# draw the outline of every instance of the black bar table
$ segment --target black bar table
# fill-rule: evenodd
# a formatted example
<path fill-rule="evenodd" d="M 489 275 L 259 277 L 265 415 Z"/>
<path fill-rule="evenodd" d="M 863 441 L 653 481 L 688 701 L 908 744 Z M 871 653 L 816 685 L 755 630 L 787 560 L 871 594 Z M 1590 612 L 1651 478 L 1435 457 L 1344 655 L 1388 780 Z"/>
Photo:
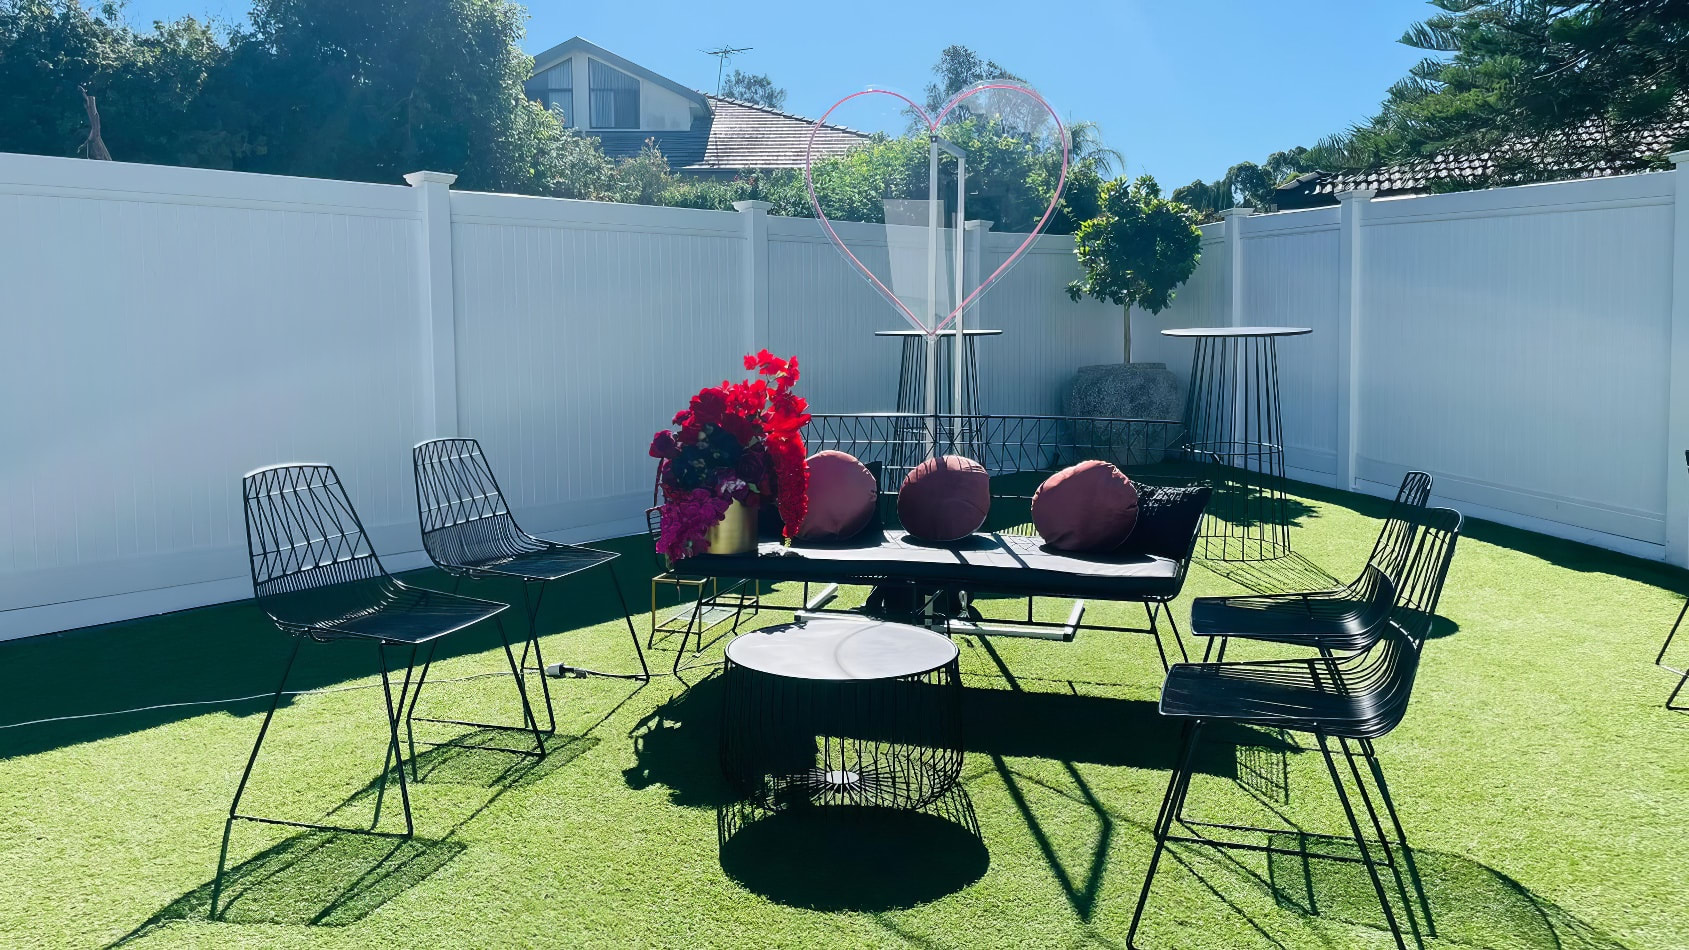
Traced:
<path fill-rule="evenodd" d="M 1291 554 L 1276 344 L 1279 338 L 1310 334 L 1310 327 L 1228 326 L 1162 330 L 1164 336 L 1193 339 L 1195 346 L 1186 405 L 1184 442 L 1178 447 L 1186 457 L 1216 466 L 1215 493 L 1199 535 L 1202 557 L 1225 561 L 1271 560 Z"/>

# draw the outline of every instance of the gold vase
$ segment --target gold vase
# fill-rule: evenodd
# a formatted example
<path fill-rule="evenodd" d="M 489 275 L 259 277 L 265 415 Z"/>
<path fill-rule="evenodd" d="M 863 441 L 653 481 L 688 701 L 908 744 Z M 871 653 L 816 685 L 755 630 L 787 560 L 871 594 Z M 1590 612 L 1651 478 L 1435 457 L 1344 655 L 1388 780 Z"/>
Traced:
<path fill-rule="evenodd" d="M 709 529 L 706 536 L 709 554 L 722 555 L 733 555 L 749 553 L 755 550 L 757 545 L 757 510 L 734 499 L 721 521 Z"/>

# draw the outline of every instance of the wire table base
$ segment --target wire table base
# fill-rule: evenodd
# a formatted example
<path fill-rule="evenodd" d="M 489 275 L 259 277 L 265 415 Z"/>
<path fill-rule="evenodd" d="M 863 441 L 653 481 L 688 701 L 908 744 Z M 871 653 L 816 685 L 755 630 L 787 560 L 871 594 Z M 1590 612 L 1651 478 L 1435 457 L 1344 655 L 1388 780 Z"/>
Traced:
<path fill-rule="evenodd" d="M 932 804 L 955 786 L 962 767 L 959 654 L 948 638 L 914 626 L 843 617 L 811 620 L 747 633 L 730 644 L 725 664 L 721 759 L 725 776 L 744 802 L 770 811 L 805 806 L 848 805 L 916 809 Z"/>
<path fill-rule="evenodd" d="M 1270 560 L 1290 555 L 1291 546 L 1276 343 L 1279 337 L 1302 335 L 1312 331 L 1293 327 L 1214 327 L 1165 330 L 1164 335 L 1194 339 L 1195 345 L 1186 406 L 1185 439 L 1177 449 L 1186 459 L 1212 465 L 1215 490 L 1201 529 L 1197 553 L 1204 558 L 1222 561 Z"/>

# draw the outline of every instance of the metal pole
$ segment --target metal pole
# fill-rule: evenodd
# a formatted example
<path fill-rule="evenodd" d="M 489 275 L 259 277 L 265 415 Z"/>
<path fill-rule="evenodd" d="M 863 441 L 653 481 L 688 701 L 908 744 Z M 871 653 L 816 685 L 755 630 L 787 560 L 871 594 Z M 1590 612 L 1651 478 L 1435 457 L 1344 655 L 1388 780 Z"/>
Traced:
<path fill-rule="evenodd" d="M 964 246 L 965 224 L 965 157 L 959 150 L 954 152 L 957 164 L 957 210 L 955 218 L 954 263 L 955 292 L 952 299 L 956 312 L 952 365 L 953 377 L 953 399 L 951 412 L 959 420 L 965 410 L 963 401 L 965 352 L 964 315 L 961 310 L 961 304 L 964 298 L 965 264 Z M 959 430 L 961 424 L 958 420 L 955 424 Z"/>
<path fill-rule="evenodd" d="M 939 285 L 939 239 L 942 219 L 938 191 L 939 156 L 940 146 L 938 137 L 932 135 L 930 145 L 929 174 L 929 247 L 926 332 L 927 338 L 927 376 L 925 382 L 925 413 L 927 417 L 928 458 L 937 457 L 937 404 L 936 373 L 938 305 L 937 296 Z"/>

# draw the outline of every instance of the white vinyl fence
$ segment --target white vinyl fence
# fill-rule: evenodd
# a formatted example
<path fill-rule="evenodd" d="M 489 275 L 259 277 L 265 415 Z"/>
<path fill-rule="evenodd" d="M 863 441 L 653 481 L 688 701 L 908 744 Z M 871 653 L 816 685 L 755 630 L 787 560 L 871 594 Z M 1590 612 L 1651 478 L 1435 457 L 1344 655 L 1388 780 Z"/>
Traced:
<path fill-rule="evenodd" d="M 1188 373 L 1189 345 L 1158 336 L 1161 328 L 1185 325 L 1299 325 L 1315 332 L 1279 342 L 1287 465 L 1293 478 L 1389 496 L 1406 470 L 1423 469 L 1435 476 L 1435 498 L 1466 513 L 1682 565 L 1689 564 L 1689 478 L 1682 453 L 1689 448 L 1689 168 L 1680 152 L 1676 171 L 1405 199 L 1373 199 L 1369 193 L 1347 193 L 1339 207 L 1261 215 L 1238 209 L 1206 229 L 1200 270 L 1166 314 L 1133 316 L 1134 359 L 1166 361 L 1180 375 Z"/>
<path fill-rule="evenodd" d="M 0 154 L 0 600 L 0 640 L 250 596 L 239 479 L 249 469 L 286 460 L 334 463 L 389 569 L 421 567 L 409 448 L 426 437 L 459 434 L 480 438 L 525 528 L 557 538 L 587 538 L 641 531 L 654 468 L 645 453 L 649 438 L 699 387 L 743 374 L 740 355 L 764 347 L 802 359 L 802 390 L 818 412 L 893 409 L 899 344 L 872 334 L 902 321 L 827 243 L 815 221 L 770 217 L 761 203 L 715 212 L 454 192 L 447 175 L 413 173 L 406 187 Z M 984 408 L 999 413 L 1052 413 L 1077 366 L 1122 358 L 1121 311 L 1101 304 L 1069 302 L 1062 288 L 1076 275 L 1070 238 L 1045 236 L 983 301 L 968 323 L 1006 331 L 981 345 Z M 992 233 L 972 242 L 975 268 L 994 269 L 1020 238 Z"/>

